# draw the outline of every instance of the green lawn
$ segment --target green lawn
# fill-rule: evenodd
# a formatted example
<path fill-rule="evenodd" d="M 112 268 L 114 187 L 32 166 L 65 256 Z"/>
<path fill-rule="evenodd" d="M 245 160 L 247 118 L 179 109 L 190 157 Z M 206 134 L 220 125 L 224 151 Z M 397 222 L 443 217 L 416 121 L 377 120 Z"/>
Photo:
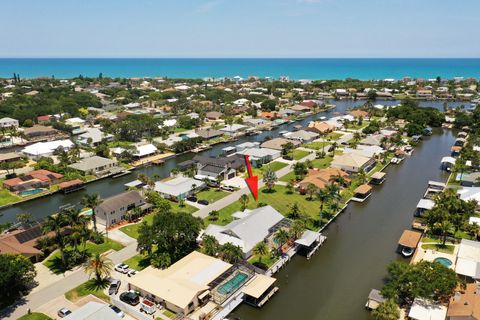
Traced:
<path fill-rule="evenodd" d="M 167 309 L 166 308 L 163 312 L 163 316 L 164 315 L 167 317 L 172 319 L 176 317 L 176 314 L 173 312 Z"/>
<path fill-rule="evenodd" d="M 260 168 L 252 168 L 252 173 L 254 176 L 258 176 L 260 180 L 262 178 L 264 173 L 269 169 L 274 170 L 272 171 L 277 171 L 287 166 L 288 166 L 288 164 L 281 162 L 274 161 L 274 162 L 269 163 L 264 165 Z M 248 172 L 244 172 L 244 177 L 247 178 L 248 176 Z"/>
<path fill-rule="evenodd" d="M 267 269 L 271 267 L 277 260 L 269 254 L 268 254 L 261 256 L 257 255 L 253 255 L 248 261 L 252 264 L 257 266 L 260 265 L 260 264 L 266 266 L 264 267 L 260 267 L 263 269 Z"/>
<path fill-rule="evenodd" d="M 91 279 L 75 288 L 65 293 L 65 297 L 70 301 L 75 302 L 84 297 L 91 294 L 108 303 L 111 302 L 109 298 L 104 292 L 104 288 L 95 284 L 95 280 Z"/>
<path fill-rule="evenodd" d="M 43 313 L 33 312 L 29 314 L 27 314 L 17 319 L 20 320 L 54 320 Z"/>
<path fill-rule="evenodd" d="M 113 240 L 105 238 L 104 243 L 98 244 L 91 242 L 87 242 L 86 246 L 86 250 L 93 255 L 97 253 L 103 253 L 111 249 L 118 251 L 124 248 L 122 244 Z M 60 251 L 56 250 L 54 253 L 49 256 L 49 258 L 42 262 L 44 265 L 49 268 L 52 272 L 57 273 L 62 273 L 62 271 L 58 269 L 58 263 L 57 263 L 60 258 Z M 83 249 L 83 246 L 80 246 L 79 249 Z"/>
<path fill-rule="evenodd" d="M 434 250 L 445 253 L 452 254 L 454 251 L 454 246 L 452 245 L 446 245 L 444 246 L 440 244 L 423 244 L 422 247 L 422 249 L 429 249 Z"/>
<path fill-rule="evenodd" d="M 312 142 L 305 145 L 303 146 L 306 148 L 312 149 L 315 150 L 320 150 L 325 149 L 325 152 L 329 151 L 328 150 L 327 146 L 331 144 L 331 142 L 323 141 L 315 141 L 317 142 Z"/>
<path fill-rule="evenodd" d="M 318 168 L 320 169 L 329 167 L 329 166 L 332 161 L 333 157 L 329 154 L 327 154 L 324 158 L 320 159 L 315 159 L 311 161 L 314 168 Z M 280 178 L 278 179 L 283 182 L 288 182 L 294 179 L 295 179 L 295 175 L 293 171 L 292 171 Z"/>
<path fill-rule="evenodd" d="M 124 261 L 122 262 L 124 263 L 128 265 L 129 265 L 129 267 L 138 271 L 140 271 L 150 265 L 150 262 L 148 258 L 141 254 L 137 254 L 131 258 Z"/>
<path fill-rule="evenodd" d="M 295 175 L 293 171 L 289 172 L 289 173 L 285 175 L 278 179 L 280 180 L 278 181 L 289 182 L 294 179 L 295 179 Z"/>
<path fill-rule="evenodd" d="M 21 197 L 14 194 L 5 189 L 0 189 L 0 206 L 1 206 L 13 203 L 18 201 L 22 199 Z"/>
<path fill-rule="evenodd" d="M 223 198 L 229 194 L 229 193 L 220 189 L 216 188 L 209 188 L 197 193 L 196 195 L 197 199 L 202 200 L 208 200 L 210 204 L 211 203 L 215 202 Z"/>
<path fill-rule="evenodd" d="M 192 213 L 198 210 L 197 208 L 187 204 L 185 204 L 182 208 L 178 203 L 174 202 L 170 202 L 172 209 L 173 212 L 182 212 L 191 214 Z M 123 232 L 129 236 L 133 238 L 138 238 L 138 229 L 140 225 L 141 221 L 140 223 L 132 224 L 122 227 L 119 230 Z M 142 221 L 145 221 L 150 224 L 152 222 L 154 213 L 152 213 L 143 217 Z"/>
<path fill-rule="evenodd" d="M 294 160 L 299 160 L 305 157 L 309 154 L 309 152 L 304 150 L 295 149 L 292 153 L 292 156 Z"/>
<path fill-rule="evenodd" d="M 326 139 L 335 140 L 333 141 L 340 139 L 343 135 L 341 133 L 337 133 L 334 132 L 330 133 L 326 136 Z"/>
<path fill-rule="evenodd" d="M 357 121 L 349 123 L 348 125 L 348 129 L 350 129 L 357 130 L 362 129 L 368 126 L 369 125 L 369 121 L 365 120 L 364 119 L 361 125 L 359 125 Z"/>

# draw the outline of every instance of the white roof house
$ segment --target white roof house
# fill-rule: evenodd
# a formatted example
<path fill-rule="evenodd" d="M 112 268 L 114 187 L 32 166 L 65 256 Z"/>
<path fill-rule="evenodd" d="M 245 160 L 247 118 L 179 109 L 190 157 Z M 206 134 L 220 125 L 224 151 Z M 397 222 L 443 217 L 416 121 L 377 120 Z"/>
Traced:
<path fill-rule="evenodd" d="M 85 122 L 86 121 L 78 117 L 74 117 L 72 118 L 66 119 L 65 122 L 70 125 L 76 126 L 77 125 L 83 125 Z"/>
<path fill-rule="evenodd" d="M 143 157 L 151 155 L 156 153 L 159 150 L 152 144 L 147 144 L 143 145 L 138 145 L 136 146 L 136 150 L 133 154 L 133 156 L 139 157 Z"/>
<path fill-rule="evenodd" d="M 175 119 L 167 119 L 166 121 L 165 119 L 161 125 L 158 125 L 159 128 L 168 127 L 173 127 L 177 124 L 177 120 Z"/>
<path fill-rule="evenodd" d="M 344 154 L 349 153 L 356 154 L 371 158 L 375 156 L 379 155 L 385 152 L 386 151 L 382 148 L 378 146 L 374 145 L 358 145 L 356 149 L 350 148 L 344 148 Z"/>
<path fill-rule="evenodd" d="M 464 239 L 462 239 L 460 243 L 458 252 L 457 257 L 457 261 L 455 267 L 455 272 L 458 274 L 470 277 L 474 279 L 480 279 L 480 242 Z"/>
<path fill-rule="evenodd" d="M 301 130 L 298 131 L 285 133 L 283 136 L 289 139 L 297 140 L 303 142 L 307 142 L 317 138 L 318 136 L 319 138 L 319 134 L 311 131 Z"/>
<path fill-rule="evenodd" d="M 408 315 L 409 318 L 417 320 L 445 320 L 447 313 L 447 307 L 424 299 L 419 298 L 415 298 Z"/>
<path fill-rule="evenodd" d="M 241 131 L 242 131 L 248 128 L 247 126 L 239 124 L 234 124 L 230 125 L 226 125 L 224 128 L 218 129 L 221 131 L 228 133 L 235 133 Z"/>
<path fill-rule="evenodd" d="M 460 197 L 460 199 L 465 201 L 474 200 L 478 202 L 480 202 L 480 187 L 463 187 L 457 191 L 457 193 Z"/>
<path fill-rule="evenodd" d="M 19 121 L 15 119 L 7 117 L 5 117 L 0 119 L 0 127 L 4 128 L 17 127 L 19 126 Z"/>
<path fill-rule="evenodd" d="M 109 140 L 113 138 L 113 135 L 104 133 L 103 131 L 97 128 L 87 128 L 85 133 L 82 134 L 78 136 L 78 142 L 82 143 L 82 144 L 94 146 L 101 142 L 104 139 Z M 89 139 L 91 139 L 90 143 Z"/>
<path fill-rule="evenodd" d="M 284 216 L 270 206 L 266 206 L 251 210 L 246 210 L 243 212 L 234 213 L 234 217 L 238 217 L 240 218 L 224 226 L 210 224 L 205 231 L 204 234 L 214 236 L 221 245 L 229 242 L 240 247 L 244 253 L 245 257 L 249 257 L 252 253 L 253 247 L 258 243 L 262 241 L 270 235 L 274 226 L 283 221 Z"/>
<path fill-rule="evenodd" d="M 188 196 L 195 190 L 192 189 L 200 189 L 204 187 L 204 182 L 190 178 L 181 176 L 179 177 L 165 181 L 158 181 L 155 183 L 154 190 L 159 193 L 165 197 L 177 199 L 184 199 Z"/>
<path fill-rule="evenodd" d="M 108 304 L 91 301 L 69 314 L 63 319 L 70 320 L 96 320 L 100 319 L 105 320 L 118 320 L 119 318 L 116 312 L 111 309 Z"/>
<path fill-rule="evenodd" d="M 61 147 L 65 150 L 69 150 L 74 144 L 71 140 L 65 139 L 67 140 L 60 140 L 44 142 L 39 142 L 26 147 L 21 151 L 26 155 L 32 157 L 47 157 L 53 155 L 54 151 Z"/>
<path fill-rule="evenodd" d="M 250 160 L 253 161 L 259 161 L 263 164 L 269 162 L 278 158 L 281 156 L 281 151 L 267 148 L 247 148 L 237 152 L 237 154 L 246 155 L 248 155 Z"/>

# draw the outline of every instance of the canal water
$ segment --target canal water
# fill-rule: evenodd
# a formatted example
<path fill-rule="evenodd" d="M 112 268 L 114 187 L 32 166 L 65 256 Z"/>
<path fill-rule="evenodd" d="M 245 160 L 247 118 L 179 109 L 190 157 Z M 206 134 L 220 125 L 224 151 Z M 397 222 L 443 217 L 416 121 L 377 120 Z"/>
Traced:
<path fill-rule="evenodd" d="M 455 137 L 452 130 L 437 129 L 432 136 L 426 138 L 415 149 L 414 154 L 399 165 L 392 165 L 387 168 L 387 180 L 383 185 L 374 187 L 372 197 L 363 204 L 353 203 L 326 229 L 327 241 L 308 262 L 304 257 L 295 257 L 282 271 L 275 275 L 280 290 L 261 310 L 242 305 L 228 319 L 265 320 L 279 319 L 332 320 L 363 320 L 370 319 L 370 313 L 365 310 L 364 306 L 371 287 L 381 289 L 387 264 L 396 259 L 404 259 L 395 253 L 398 241 L 403 230 L 409 228 L 413 218 L 413 212 L 427 185 L 428 180 L 446 181 L 447 177 L 439 168 L 441 158 L 448 154 Z"/>
<path fill-rule="evenodd" d="M 68 205 L 78 205 L 82 197 L 87 193 L 98 193 L 103 199 L 125 191 L 124 184 L 134 180 L 138 174 L 142 173 L 151 177 L 157 175 L 161 178 L 168 177 L 172 169 L 176 168 L 179 163 L 192 158 L 194 154 L 190 153 L 181 155 L 171 159 L 166 160 L 165 164 L 161 166 L 153 166 L 137 169 L 131 174 L 117 178 L 108 178 L 88 184 L 84 190 L 65 195 L 59 193 L 46 197 L 30 201 L 0 210 L 0 223 L 10 222 L 14 222 L 18 213 L 28 212 L 32 215 L 34 219 L 41 219 L 53 213 L 58 212 L 60 207 Z M 259 135 L 240 138 L 236 143 L 240 143 L 248 141 L 262 141 L 268 136 L 272 137 L 277 137 L 282 130 L 292 130 L 294 126 L 299 124 L 304 125 L 308 124 L 311 120 L 322 116 L 331 117 L 338 112 L 342 113 L 351 108 L 362 105 L 365 101 L 340 100 L 331 102 L 337 106 L 332 110 L 308 117 L 298 122 L 282 125 L 271 131 L 264 132 Z M 222 148 L 226 146 L 225 144 L 218 144 L 203 154 L 215 156 L 220 154 Z M 443 109 L 443 102 L 439 101 L 423 101 L 421 106 L 436 107 L 441 110 Z M 399 103 L 398 101 L 378 101 L 379 104 L 388 105 L 395 105 Z M 457 102 L 448 102 L 449 107 L 455 107 L 461 104 Z"/>

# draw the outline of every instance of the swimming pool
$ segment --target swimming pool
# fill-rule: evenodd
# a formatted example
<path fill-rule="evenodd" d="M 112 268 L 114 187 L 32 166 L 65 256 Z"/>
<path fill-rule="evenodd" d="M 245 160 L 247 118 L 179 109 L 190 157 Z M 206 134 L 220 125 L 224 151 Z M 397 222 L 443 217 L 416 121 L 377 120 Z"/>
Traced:
<path fill-rule="evenodd" d="M 43 192 L 43 189 L 39 188 L 35 189 L 32 189 L 21 191 L 20 190 L 19 195 L 24 197 L 27 196 L 33 195 L 38 193 Z"/>
<path fill-rule="evenodd" d="M 443 257 L 440 257 L 435 259 L 434 258 L 434 262 L 436 262 L 441 264 L 448 268 L 451 267 L 452 263 L 452 261 L 448 259 Z"/>
<path fill-rule="evenodd" d="M 220 286 L 217 290 L 220 294 L 225 295 L 227 295 L 233 292 L 237 289 L 248 279 L 248 275 L 244 273 L 240 272 L 237 272 L 234 277 L 233 277 L 229 280 Z"/>

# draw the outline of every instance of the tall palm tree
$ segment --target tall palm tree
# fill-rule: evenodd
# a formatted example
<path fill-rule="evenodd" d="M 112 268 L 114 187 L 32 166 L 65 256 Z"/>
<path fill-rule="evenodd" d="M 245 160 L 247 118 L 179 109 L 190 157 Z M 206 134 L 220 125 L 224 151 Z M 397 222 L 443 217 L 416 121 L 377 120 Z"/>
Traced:
<path fill-rule="evenodd" d="M 329 181 L 338 185 L 339 186 L 344 186 L 346 182 L 346 179 L 342 176 L 338 174 L 339 175 L 334 175 L 330 177 Z"/>
<path fill-rule="evenodd" d="M 92 212 L 92 214 L 91 215 L 95 234 L 96 232 L 97 234 L 97 225 L 96 214 L 95 210 L 97 206 L 101 204 L 102 201 L 98 194 L 94 193 L 90 194 L 86 194 L 81 200 L 81 204 L 86 207 L 91 208 Z"/>
<path fill-rule="evenodd" d="M 247 207 L 248 201 L 249 203 L 249 198 L 247 194 L 242 194 L 240 198 L 239 197 L 239 201 L 241 204 L 241 211 L 245 211 L 245 210 Z"/>
<path fill-rule="evenodd" d="M 63 266 L 66 266 L 65 253 L 64 255 L 65 243 L 64 238 L 62 235 L 62 230 L 67 224 L 67 220 L 63 214 L 59 213 L 51 216 L 48 216 L 42 226 L 44 233 L 54 232 L 54 237 L 59 249 Z"/>
<path fill-rule="evenodd" d="M 261 262 L 262 256 L 266 255 L 268 252 L 268 248 L 264 241 L 260 242 L 253 248 L 253 253 L 259 257 L 257 261 Z"/>
<path fill-rule="evenodd" d="M 84 267 L 85 272 L 89 274 L 90 276 L 93 275 L 95 276 L 97 282 L 100 283 L 105 277 L 109 276 L 112 270 L 113 265 L 112 261 L 103 254 L 96 253 L 93 257 L 89 258 Z"/>
<path fill-rule="evenodd" d="M 296 239 L 306 230 L 305 222 L 301 220 L 294 220 L 291 225 L 289 230 L 291 235 Z"/>
<path fill-rule="evenodd" d="M 309 200 L 312 200 L 314 195 L 317 193 L 318 189 L 313 183 L 309 183 L 307 186 L 306 193 L 308 194 Z"/>
<path fill-rule="evenodd" d="M 214 237 L 210 235 L 204 235 L 202 238 L 202 252 L 208 255 L 215 257 L 218 253 L 220 246 L 218 240 Z"/>
<path fill-rule="evenodd" d="M 280 251 L 283 245 L 289 240 L 290 236 L 286 230 L 282 229 L 279 229 L 274 235 L 274 240 L 277 242 L 278 246 L 278 250 Z"/>
<path fill-rule="evenodd" d="M 72 208 L 68 209 L 62 210 L 61 214 L 63 214 L 68 224 L 72 230 L 71 237 L 75 251 L 76 251 L 78 245 L 78 241 L 83 239 L 81 234 L 86 225 L 88 226 L 89 219 L 87 216 L 80 213 L 80 210 Z"/>
<path fill-rule="evenodd" d="M 230 263 L 236 263 L 242 260 L 243 258 L 243 252 L 240 247 L 232 244 L 233 243 L 228 242 L 221 246 L 220 251 L 220 255 L 222 259 Z"/>
<path fill-rule="evenodd" d="M 324 210 L 323 212 L 325 203 L 329 201 L 331 198 L 331 194 L 324 188 L 318 191 L 316 196 L 319 201 L 320 201 L 320 211 L 319 224 L 321 227 L 322 223 L 323 216 Z"/>
<path fill-rule="evenodd" d="M 276 174 L 269 166 L 264 174 L 263 179 L 263 180 L 269 191 L 272 191 L 278 179 Z"/>
<path fill-rule="evenodd" d="M 368 176 L 364 170 L 362 169 L 360 169 L 357 173 L 357 177 L 358 181 L 362 184 L 366 183 L 368 180 Z"/>

